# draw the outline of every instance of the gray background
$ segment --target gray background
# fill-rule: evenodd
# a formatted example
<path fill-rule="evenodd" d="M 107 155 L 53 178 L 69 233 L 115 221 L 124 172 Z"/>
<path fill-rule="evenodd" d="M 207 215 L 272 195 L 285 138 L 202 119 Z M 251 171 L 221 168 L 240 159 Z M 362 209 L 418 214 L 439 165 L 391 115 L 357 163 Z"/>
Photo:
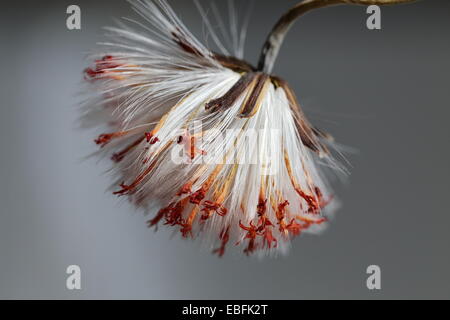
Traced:
<path fill-rule="evenodd" d="M 113 24 L 112 17 L 135 16 L 125 1 L 3 1 L 0 12 L 1 67 L 0 156 L 0 298 L 146 298 L 212 298 L 295 299 L 318 298 L 450 298 L 449 215 L 449 139 L 450 1 L 427 0 L 419 3 L 382 9 L 382 31 L 370 31 L 365 28 L 366 13 L 363 7 L 342 6 L 316 11 L 304 17 L 290 32 L 274 71 L 287 79 L 296 90 L 311 120 L 332 133 L 339 142 L 357 149 L 359 153 L 348 155 L 352 165 L 349 181 L 335 190 L 344 203 L 328 230 L 320 236 L 306 236 L 296 239 L 289 256 L 262 260 L 229 255 L 221 259 L 199 249 L 197 244 L 170 238 L 170 232 L 163 227 L 156 233 L 147 229 L 144 216 L 105 191 L 111 180 L 103 173 L 109 166 L 109 162 L 82 161 L 82 157 L 97 149 L 92 142 L 94 133 L 77 130 L 77 104 L 83 68 L 87 65 L 84 56 L 102 37 L 101 26 Z M 246 57 L 254 63 L 267 32 L 280 14 L 297 1 L 257 1 L 252 17 Z M 202 34 L 198 13 L 191 1 L 169 1 L 196 34 Z M 75 2 L 82 8 L 82 31 L 68 31 L 65 26 L 66 7 Z M 82 267 L 82 291 L 68 291 L 65 287 L 66 267 L 72 263 Z M 374 292 L 366 289 L 366 266 L 376 264 L 382 268 L 382 290 Z"/>

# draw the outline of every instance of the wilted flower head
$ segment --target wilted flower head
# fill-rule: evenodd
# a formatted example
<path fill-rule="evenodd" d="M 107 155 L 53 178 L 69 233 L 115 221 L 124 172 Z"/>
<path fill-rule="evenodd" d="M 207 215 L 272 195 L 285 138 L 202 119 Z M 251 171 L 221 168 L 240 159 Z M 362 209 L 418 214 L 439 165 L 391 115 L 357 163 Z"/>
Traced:
<path fill-rule="evenodd" d="M 95 64 L 85 70 L 85 77 L 96 95 L 88 103 L 84 120 L 107 125 L 110 129 L 95 140 L 103 153 L 109 155 L 114 162 L 113 172 L 117 178 L 114 194 L 127 197 L 139 207 L 145 208 L 154 214 L 148 226 L 167 225 L 178 229 L 184 237 L 196 237 L 202 233 L 218 255 L 223 255 L 227 244 L 242 246 L 244 253 L 273 252 L 287 247 L 290 239 L 306 231 L 319 230 L 333 211 L 333 195 L 323 175 L 321 165 L 342 171 L 329 152 L 335 147 L 330 136 L 314 126 L 305 118 L 292 88 L 281 78 L 271 74 L 272 67 L 285 34 L 295 19 L 310 9 L 338 3 L 381 4 L 399 2 L 384 0 L 309 0 L 301 2 L 282 17 L 269 36 L 257 68 L 242 60 L 244 31 L 239 37 L 236 26 L 232 25 L 235 56 L 231 56 L 212 29 L 211 36 L 222 53 L 218 54 L 208 49 L 189 32 L 166 2 L 162 1 L 135 1 L 132 6 L 145 20 L 146 24 L 131 21 L 138 29 L 125 25 L 115 28 L 108 28 L 111 41 L 104 44 L 108 53 L 97 58 Z M 200 6 L 207 27 L 212 25 Z M 218 24 L 223 24 L 217 13 Z"/>

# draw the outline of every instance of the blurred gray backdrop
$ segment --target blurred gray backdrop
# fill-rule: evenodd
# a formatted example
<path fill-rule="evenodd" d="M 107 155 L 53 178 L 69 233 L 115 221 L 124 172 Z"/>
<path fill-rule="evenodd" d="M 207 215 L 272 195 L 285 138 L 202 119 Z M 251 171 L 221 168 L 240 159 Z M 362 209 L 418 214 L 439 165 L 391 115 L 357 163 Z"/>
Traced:
<path fill-rule="evenodd" d="M 146 217 L 105 191 L 111 180 L 103 173 L 109 166 L 109 162 L 81 161 L 84 156 L 96 150 L 93 143 L 94 133 L 77 129 L 78 107 L 83 69 L 88 65 L 83 56 L 103 39 L 101 27 L 114 24 L 113 17 L 136 17 L 125 1 L 2 1 L 0 13 L 0 98 L 0 173 L 0 298 L 54 298 L 69 299 L 92 298 L 181 299 L 222 299 L 399 298 L 450 298 L 449 166 L 450 68 L 450 2 L 443 0 L 426 0 L 414 4 L 382 8 L 382 31 L 369 31 L 365 26 L 367 15 L 364 7 L 342 6 L 315 11 L 300 19 L 288 36 L 274 71 L 291 82 L 311 121 L 333 134 L 338 141 L 359 151 L 348 156 L 352 165 L 350 178 L 335 191 L 344 204 L 329 227 L 321 236 L 306 235 L 296 239 L 289 256 L 262 260 L 231 255 L 220 259 L 203 250 L 194 242 L 170 238 L 171 232 L 162 227 L 156 234 L 145 226 Z M 255 63 L 266 34 L 281 14 L 297 0 L 257 1 L 252 14 L 245 57 Z M 201 36 L 203 28 L 199 15 L 192 2 L 171 0 L 171 4 L 194 33 Z M 382 290 L 370 292 L 366 287 L 366 267 L 372 264 L 380 265 L 382 272 Z M 66 7 L 77 3 L 82 9 L 82 31 L 66 30 Z M 66 290 L 66 267 L 72 264 L 80 265 L 82 272 L 82 291 Z"/>

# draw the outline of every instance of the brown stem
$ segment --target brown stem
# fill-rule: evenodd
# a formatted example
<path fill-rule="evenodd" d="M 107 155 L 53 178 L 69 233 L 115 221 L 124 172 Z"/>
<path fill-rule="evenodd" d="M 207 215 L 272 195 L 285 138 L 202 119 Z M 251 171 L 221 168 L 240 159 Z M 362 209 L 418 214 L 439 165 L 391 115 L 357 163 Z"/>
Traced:
<path fill-rule="evenodd" d="M 270 73 L 272 70 L 280 48 L 287 33 L 297 18 L 311 10 L 328 6 L 344 4 L 367 5 L 388 5 L 402 3 L 412 2 L 416 0 L 306 0 L 297 4 L 284 14 L 278 21 L 268 36 L 261 53 L 257 70 L 263 72 Z"/>

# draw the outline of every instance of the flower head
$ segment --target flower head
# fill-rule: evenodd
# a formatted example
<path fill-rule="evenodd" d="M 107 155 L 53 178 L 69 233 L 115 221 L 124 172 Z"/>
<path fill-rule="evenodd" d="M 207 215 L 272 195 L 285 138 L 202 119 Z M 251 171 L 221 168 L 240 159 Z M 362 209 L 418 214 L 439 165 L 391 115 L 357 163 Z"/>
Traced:
<path fill-rule="evenodd" d="M 105 43 L 108 53 L 95 59 L 95 63 L 85 70 L 85 77 L 94 90 L 95 97 L 88 102 L 86 118 L 99 118 L 109 129 L 95 140 L 104 154 L 109 154 L 114 163 L 113 170 L 118 182 L 114 194 L 127 197 L 140 208 L 158 207 L 154 216 L 149 222 L 149 226 L 165 225 L 179 230 L 182 236 L 188 238 L 204 234 L 217 254 L 222 257 L 228 244 L 241 246 L 246 254 L 276 251 L 285 248 L 291 238 L 322 226 L 333 210 L 331 204 L 333 197 L 319 162 L 336 169 L 340 168 L 329 152 L 334 146 L 330 136 L 312 125 L 303 114 L 294 92 L 285 80 L 270 73 L 274 57 L 270 37 L 263 53 L 261 66 L 257 68 L 242 60 L 242 48 L 238 46 L 237 57 L 229 56 L 221 43 L 222 53 L 216 53 L 206 47 L 189 32 L 166 2 L 162 1 L 135 1 L 132 6 L 148 22 L 148 26 L 135 21 L 138 30 L 125 25 L 118 28 L 109 28 L 111 42 Z"/>

